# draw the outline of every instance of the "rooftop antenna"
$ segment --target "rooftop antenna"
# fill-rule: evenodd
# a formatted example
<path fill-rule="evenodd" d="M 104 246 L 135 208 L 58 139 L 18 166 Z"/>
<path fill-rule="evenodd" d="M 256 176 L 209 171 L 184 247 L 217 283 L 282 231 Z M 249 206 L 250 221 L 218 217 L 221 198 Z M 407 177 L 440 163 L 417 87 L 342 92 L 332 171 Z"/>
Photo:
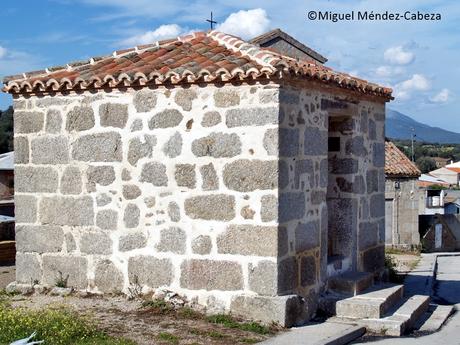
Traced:
<path fill-rule="evenodd" d="M 217 24 L 217 21 L 214 21 L 213 18 L 213 13 L 211 10 L 211 14 L 210 19 L 206 19 L 206 21 L 210 23 L 210 27 L 212 31 L 214 27 L 214 24 Z"/>

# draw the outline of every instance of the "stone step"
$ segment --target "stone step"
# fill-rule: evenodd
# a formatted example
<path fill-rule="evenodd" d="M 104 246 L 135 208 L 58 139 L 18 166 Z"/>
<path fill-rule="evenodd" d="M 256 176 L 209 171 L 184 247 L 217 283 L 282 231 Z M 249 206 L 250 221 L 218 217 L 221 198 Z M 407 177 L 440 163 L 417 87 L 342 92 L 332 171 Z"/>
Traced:
<path fill-rule="evenodd" d="M 351 272 L 347 272 L 334 277 L 328 278 L 328 289 L 335 292 L 351 294 L 353 296 L 354 296 L 366 290 L 372 286 L 373 282 L 373 274 L 368 272 L 359 272 L 353 271 Z"/>
<path fill-rule="evenodd" d="M 402 299 L 404 289 L 402 285 L 382 284 L 374 286 L 363 293 L 359 295 L 341 300 L 336 303 L 336 315 L 339 317 L 355 319 L 371 318 L 378 319 L 382 317 L 389 309 Z"/>
<path fill-rule="evenodd" d="M 430 304 L 429 308 L 422 317 L 418 320 L 414 326 L 416 333 L 423 334 L 435 332 L 439 330 L 446 321 L 453 313 L 455 309 L 453 305 L 444 305 Z"/>
<path fill-rule="evenodd" d="M 430 300 L 429 296 L 416 295 L 406 299 L 392 311 L 388 313 L 388 316 L 381 318 L 372 318 L 359 320 L 357 324 L 366 327 L 368 332 L 377 333 L 389 336 L 400 336 L 413 329 L 417 321 L 428 309 Z"/>

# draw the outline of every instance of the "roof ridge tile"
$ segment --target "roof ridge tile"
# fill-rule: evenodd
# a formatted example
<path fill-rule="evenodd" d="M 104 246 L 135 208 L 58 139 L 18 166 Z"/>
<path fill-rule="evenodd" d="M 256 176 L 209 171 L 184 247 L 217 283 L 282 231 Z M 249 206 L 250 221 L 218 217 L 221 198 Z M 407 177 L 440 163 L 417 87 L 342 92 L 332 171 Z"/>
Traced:
<path fill-rule="evenodd" d="M 226 48 L 236 52 L 240 52 L 247 56 L 252 60 L 256 62 L 265 67 L 273 68 L 274 66 L 261 59 L 256 56 L 261 52 L 265 52 L 261 48 L 253 44 L 247 42 L 237 37 L 214 30 L 207 35 L 210 37 L 226 47 Z"/>

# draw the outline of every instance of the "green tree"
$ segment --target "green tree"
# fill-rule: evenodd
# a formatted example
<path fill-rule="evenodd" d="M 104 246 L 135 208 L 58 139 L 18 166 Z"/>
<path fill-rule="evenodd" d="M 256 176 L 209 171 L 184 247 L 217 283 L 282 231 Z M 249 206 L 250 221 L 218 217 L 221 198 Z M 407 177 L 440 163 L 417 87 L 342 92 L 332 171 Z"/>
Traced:
<path fill-rule="evenodd" d="M 416 160 L 416 164 L 422 173 L 428 173 L 428 172 L 436 169 L 436 164 L 434 160 L 432 158 L 428 157 L 421 157 Z"/>
<path fill-rule="evenodd" d="M 13 150 L 13 135 L 14 137 L 13 128 L 13 109 L 11 106 L 5 111 L 0 111 L 0 153 L 8 152 Z"/>

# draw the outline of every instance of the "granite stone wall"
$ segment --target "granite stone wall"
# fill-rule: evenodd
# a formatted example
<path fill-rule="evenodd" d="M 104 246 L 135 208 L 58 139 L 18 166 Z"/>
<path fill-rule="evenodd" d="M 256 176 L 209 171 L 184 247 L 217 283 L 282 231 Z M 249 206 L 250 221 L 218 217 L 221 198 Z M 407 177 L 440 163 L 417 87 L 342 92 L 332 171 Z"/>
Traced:
<path fill-rule="evenodd" d="M 384 131 L 385 109 L 383 103 L 352 99 L 341 95 L 333 94 L 300 85 L 281 87 L 280 92 L 280 124 L 279 133 L 280 151 L 279 215 L 280 233 L 287 236 L 287 243 L 280 247 L 287 249 L 279 254 L 279 294 L 299 294 L 306 298 L 310 310 L 314 310 L 318 295 L 326 286 L 327 278 L 348 270 L 378 272 L 383 268 L 384 260 L 385 223 L 384 206 Z M 334 249 L 342 256 L 343 266 L 336 271 L 330 261 Z"/>
<path fill-rule="evenodd" d="M 45 285 L 54 285 L 60 274 L 69 275 L 68 286 L 99 292 L 127 292 L 135 285 L 140 285 L 145 293 L 162 286 L 208 307 L 211 312 L 231 311 L 267 321 L 274 320 L 286 324 L 296 323 L 295 317 L 288 320 L 290 314 L 312 315 L 317 293 L 323 288 L 327 278 L 328 186 L 331 182 L 328 154 L 328 120 L 337 95 L 314 89 L 266 83 L 250 85 L 199 86 L 118 91 L 21 98 L 15 99 L 15 183 L 17 258 L 17 282 L 26 284 L 36 280 Z M 359 269 L 368 270 L 383 265 L 384 200 L 383 195 L 384 104 L 364 102 L 354 105 L 358 111 L 353 113 L 353 140 L 345 146 L 353 169 L 349 172 L 334 171 L 338 198 L 352 198 L 356 204 L 357 264 Z"/>
<path fill-rule="evenodd" d="M 336 144 L 329 151 L 329 172 L 327 200 L 329 214 L 328 221 L 328 249 L 329 255 L 342 257 L 339 263 L 329 260 L 327 270 L 329 276 L 348 270 L 374 272 L 381 272 L 384 262 L 385 224 L 385 179 L 384 172 L 385 146 L 384 142 L 385 134 L 385 108 L 384 104 L 366 101 L 356 102 L 335 99 L 331 102 L 323 102 L 323 108 L 329 112 L 329 135 Z"/>

